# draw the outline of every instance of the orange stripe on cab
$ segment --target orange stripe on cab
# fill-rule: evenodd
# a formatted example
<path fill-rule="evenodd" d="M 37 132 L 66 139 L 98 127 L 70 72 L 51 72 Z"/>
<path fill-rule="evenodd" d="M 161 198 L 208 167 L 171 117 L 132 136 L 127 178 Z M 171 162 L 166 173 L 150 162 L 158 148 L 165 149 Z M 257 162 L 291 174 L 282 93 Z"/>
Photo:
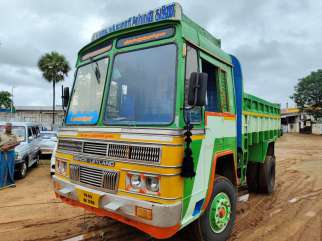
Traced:
<path fill-rule="evenodd" d="M 231 154 L 233 154 L 233 151 L 231 150 L 226 150 L 228 151 L 218 152 L 220 153 L 215 153 L 213 160 L 212 170 L 211 173 L 209 182 L 207 195 L 203 206 L 202 209 L 203 210 L 205 210 L 207 207 L 211 198 L 214 188 L 215 175 L 216 171 L 216 167 L 217 159 L 220 157 L 225 156 Z"/>
<path fill-rule="evenodd" d="M 234 120 L 236 119 L 236 115 L 228 112 L 222 112 L 224 113 L 218 112 L 205 112 L 205 123 L 207 126 L 207 120 L 209 116 L 223 117 L 225 121 L 226 120 Z"/>

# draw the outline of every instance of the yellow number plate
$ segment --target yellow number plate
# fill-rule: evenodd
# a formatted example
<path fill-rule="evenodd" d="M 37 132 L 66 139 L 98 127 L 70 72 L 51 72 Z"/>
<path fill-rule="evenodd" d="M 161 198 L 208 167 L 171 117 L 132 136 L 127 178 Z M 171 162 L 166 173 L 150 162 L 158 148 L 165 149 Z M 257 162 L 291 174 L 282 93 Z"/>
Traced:
<path fill-rule="evenodd" d="M 101 195 L 94 193 L 79 189 L 77 189 L 77 191 L 78 197 L 80 202 L 89 206 L 90 206 L 94 207 L 99 208 L 99 204 L 101 196 Z"/>

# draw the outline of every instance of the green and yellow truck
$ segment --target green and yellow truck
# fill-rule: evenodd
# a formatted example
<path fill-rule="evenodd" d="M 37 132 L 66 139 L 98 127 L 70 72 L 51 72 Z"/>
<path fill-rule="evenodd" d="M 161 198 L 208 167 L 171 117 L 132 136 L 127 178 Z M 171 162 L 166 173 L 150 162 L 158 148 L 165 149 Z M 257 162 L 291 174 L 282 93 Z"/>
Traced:
<path fill-rule="evenodd" d="M 55 174 L 53 178 L 55 194 L 66 203 L 87 209 L 101 216 L 106 216 L 137 228 L 158 239 L 169 238 L 188 225 L 196 240 L 212 241 L 228 239 L 235 222 L 237 193 L 238 187 L 247 186 L 250 191 L 270 194 L 274 191 L 275 175 L 275 163 L 274 146 L 280 132 L 280 106 L 251 95 L 244 93 L 241 66 L 237 58 L 224 52 L 221 48 L 221 41 L 187 17 L 178 3 L 173 3 L 131 17 L 94 34 L 91 42 L 79 51 L 74 82 L 70 97 L 68 88 L 64 92 L 64 104 L 68 108 L 63 128 L 59 131 L 59 139 L 56 154 Z"/>

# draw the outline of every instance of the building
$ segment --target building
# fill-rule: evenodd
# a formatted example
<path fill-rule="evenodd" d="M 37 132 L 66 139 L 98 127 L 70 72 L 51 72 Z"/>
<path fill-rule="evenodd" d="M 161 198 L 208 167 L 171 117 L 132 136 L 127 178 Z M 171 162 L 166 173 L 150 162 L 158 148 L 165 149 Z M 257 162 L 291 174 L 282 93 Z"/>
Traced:
<path fill-rule="evenodd" d="M 304 112 L 297 108 L 289 108 L 285 109 L 281 109 L 281 125 L 284 133 L 299 133 L 316 134 L 321 135 L 322 133 L 322 120 L 315 120 L 314 117 Z"/>
<path fill-rule="evenodd" d="M 47 129 L 52 129 L 52 106 L 15 106 L 15 112 L 11 113 L 10 111 L 4 110 L 0 111 L 0 120 L 3 121 L 20 121 L 35 122 L 40 123 Z M 56 129 L 62 126 L 63 121 L 64 117 L 64 112 L 62 108 L 62 106 L 56 106 L 55 109 L 55 124 L 54 129 Z"/>

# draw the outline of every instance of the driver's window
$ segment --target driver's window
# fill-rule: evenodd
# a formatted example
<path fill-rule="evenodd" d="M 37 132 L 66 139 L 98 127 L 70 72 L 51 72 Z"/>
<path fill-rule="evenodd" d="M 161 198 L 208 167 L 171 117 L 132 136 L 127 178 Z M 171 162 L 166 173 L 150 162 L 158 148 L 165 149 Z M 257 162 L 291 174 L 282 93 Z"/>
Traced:
<path fill-rule="evenodd" d="M 198 59 L 198 54 L 196 49 L 189 45 L 187 45 L 186 63 L 185 78 L 185 105 L 187 105 L 187 101 L 188 97 L 187 95 L 189 86 L 189 82 L 191 73 L 195 72 L 199 72 Z M 193 123 L 200 123 L 201 121 L 201 108 L 199 107 L 194 107 L 190 112 L 190 121 Z"/>

